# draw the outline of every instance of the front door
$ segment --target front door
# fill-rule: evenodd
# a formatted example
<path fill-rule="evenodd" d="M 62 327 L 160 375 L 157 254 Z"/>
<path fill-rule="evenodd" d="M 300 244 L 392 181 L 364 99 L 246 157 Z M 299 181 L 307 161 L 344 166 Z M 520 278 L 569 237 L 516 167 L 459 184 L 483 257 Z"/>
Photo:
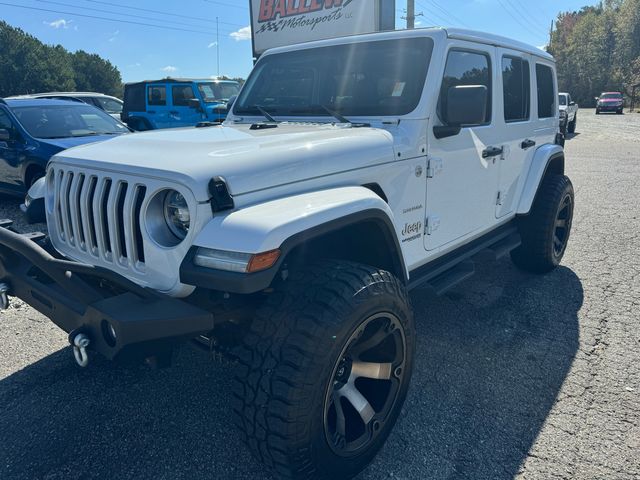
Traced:
<path fill-rule="evenodd" d="M 425 248 L 430 251 L 442 248 L 493 227 L 496 221 L 494 212 L 497 198 L 501 141 L 496 128 L 496 102 L 495 95 L 496 73 L 495 48 L 461 41 L 451 43 L 442 80 L 439 100 L 432 117 L 432 125 L 442 125 L 443 112 L 446 108 L 447 94 L 451 87 L 462 85 L 483 85 L 487 87 L 488 99 L 485 121 L 481 124 L 464 126 L 459 134 L 443 139 L 435 138 L 432 127 L 429 131 L 429 162 L 426 199 L 427 211 Z"/>
<path fill-rule="evenodd" d="M 17 190 L 21 189 L 20 164 L 21 155 L 23 148 L 22 140 L 12 120 L 4 110 L 0 107 L 0 128 L 10 133 L 10 139 L 6 140 L 0 140 L 0 182 L 3 188 L 9 190 Z"/>
<path fill-rule="evenodd" d="M 501 218 L 513 213 L 517 207 L 517 202 L 525 180 L 524 176 L 527 172 L 524 165 L 529 165 L 536 150 L 537 142 L 532 116 L 531 80 L 533 76 L 531 56 L 520 52 L 503 49 L 498 49 L 499 62 L 501 71 L 498 103 L 502 105 L 497 113 L 497 121 L 503 133 L 504 142 L 506 147 L 500 162 L 499 189 L 498 200 L 496 204 L 496 217 Z"/>
<path fill-rule="evenodd" d="M 190 101 L 197 98 L 193 89 L 193 84 L 176 84 L 171 86 L 171 93 L 172 107 L 170 111 L 170 116 L 172 127 L 179 127 L 192 126 L 204 120 L 202 110 L 194 108 L 190 105 Z"/>

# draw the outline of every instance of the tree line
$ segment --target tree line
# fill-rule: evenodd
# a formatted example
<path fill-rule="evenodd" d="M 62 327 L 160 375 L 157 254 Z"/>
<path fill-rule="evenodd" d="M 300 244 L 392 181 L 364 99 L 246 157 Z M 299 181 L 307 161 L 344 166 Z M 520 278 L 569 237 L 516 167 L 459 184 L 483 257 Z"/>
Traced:
<path fill-rule="evenodd" d="M 93 91 L 118 96 L 122 95 L 122 80 L 119 70 L 108 61 L 95 54 L 90 54 L 84 51 L 70 52 L 60 45 L 46 45 L 33 36 L 0 20 L 0 97 L 23 94 L 56 91 Z"/>
<path fill-rule="evenodd" d="M 560 90 L 570 92 L 573 98 L 583 106 L 595 106 L 594 97 L 605 91 L 621 91 L 630 97 L 633 85 L 640 84 L 640 0 L 606 0 L 598 5 L 585 7 L 578 11 L 561 13 L 557 19 L 548 50 L 556 59 L 559 85 Z"/>

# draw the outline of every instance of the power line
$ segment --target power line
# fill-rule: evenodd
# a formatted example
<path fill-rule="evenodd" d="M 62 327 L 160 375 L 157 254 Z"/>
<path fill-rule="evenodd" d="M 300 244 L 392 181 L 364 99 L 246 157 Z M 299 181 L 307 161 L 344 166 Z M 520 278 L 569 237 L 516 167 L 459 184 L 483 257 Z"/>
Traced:
<path fill-rule="evenodd" d="M 429 11 L 428 15 L 438 21 L 433 23 L 436 24 L 442 21 L 441 25 L 445 26 L 451 24 L 451 19 L 445 17 L 437 12 L 434 12 L 433 9 L 429 9 L 424 5 L 420 3 L 418 3 L 418 7 L 419 6 L 423 9 Z"/>
<path fill-rule="evenodd" d="M 206 26 L 195 25 L 187 23 L 174 21 L 172 22 L 168 22 L 163 19 L 148 18 L 143 16 L 126 13 L 122 13 L 88 7 L 83 7 L 72 4 L 65 3 L 51 0 L 36 0 L 43 3 L 47 3 L 57 5 L 85 10 L 92 11 L 114 15 L 122 16 L 126 16 L 128 18 L 134 18 L 145 19 L 164 23 L 170 25 L 181 25 L 190 27 L 201 28 L 206 29 Z M 232 33 L 230 31 L 224 33 Z"/>
<path fill-rule="evenodd" d="M 456 23 L 457 23 L 462 26 L 469 28 L 468 24 L 467 24 L 459 18 L 452 13 L 445 9 L 439 4 L 434 0 L 430 0 L 430 4 L 432 5 L 449 17 Z"/>
<path fill-rule="evenodd" d="M 205 2 L 219 5 L 226 6 L 240 9 L 245 10 L 249 9 L 245 6 L 246 7 L 241 6 L 218 1 L 210 0 L 204 0 Z"/>
<path fill-rule="evenodd" d="M 537 23 L 536 27 L 543 28 L 546 30 L 546 25 L 547 21 L 541 21 L 540 18 L 535 18 L 535 16 L 529 8 L 529 6 L 524 2 L 518 5 L 522 10 L 528 18 L 530 20 Z M 516 5 L 513 4 L 512 0 L 506 0 L 509 5 L 515 10 L 517 11 Z"/>
<path fill-rule="evenodd" d="M 506 4 L 502 0 L 498 0 L 498 2 L 503 8 L 508 15 L 512 18 L 521 26 L 530 33 L 536 37 L 540 35 L 540 31 L 534 31 L 529 25 L 522 21 L 518 15 L 518 11 L 516 9 L 515 14 L 509 9 L 508 9 Z"/>
<path fill-rule="evenodd" d="M 88 2 L 110 6 L 125 8 L 127 9 L 168 16 L 173 17 L 177 17 L 211 23 L 216 23 L 216 21 L 208 19 L 174 13 L 136 7 L 132 7 L 127 5 L 116 3 L 97 0 L 84 0 Z M 220 21 L 219 23 L 237 27 L 244 27 L 245 25 L 231 23 L 229 22 Z"/>
<path fill-rule="evenodd" d="M 151 27 L 168 30 L 180 31 L 190 33 L 194 33 L 212 36 L 214 32 L 206 32 L 197 30 L 193 30 L 176 27 L 157 25 L 140 22 L 109 18 L 92 15 L 82 14 L 42 8 L 13 4 L 4 2 L 0 2 L 0 5 L 30 10 L 41 11 L 79 17 L 88 18 L 116 23 L 123 23 Z"/>

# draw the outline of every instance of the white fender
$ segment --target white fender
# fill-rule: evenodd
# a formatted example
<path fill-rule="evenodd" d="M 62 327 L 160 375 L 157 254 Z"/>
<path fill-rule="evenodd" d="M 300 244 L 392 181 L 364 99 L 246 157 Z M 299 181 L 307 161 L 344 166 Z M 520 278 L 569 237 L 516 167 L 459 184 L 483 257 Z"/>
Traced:
<path fill-rule="evenodd" d="M 540 146 L 535 153 L 528 172 L 516 214 L 521 215 L 525 215 L 529 213 L 533 204 L 537 191 L 549 164 L 552 158 L 559 154 L 564 155 L 562 146 L 552 144 Z"/>
<path fill-rule="evenodd" d="M 314 227 L 354 214 L 368 210 L 377 210 L 384 214 L 394 224 L 393 214 L 390 208 L 378 195 L 365 187 L 342 187 L 307 193 L 279 199 L 243 208 L 225 215 L 216 216 L 200 231 L 193 245 L 219 250 L 247 253 L 260 253 L 280 248 L 284 241 L 298 233 L 305 232 Z"/>

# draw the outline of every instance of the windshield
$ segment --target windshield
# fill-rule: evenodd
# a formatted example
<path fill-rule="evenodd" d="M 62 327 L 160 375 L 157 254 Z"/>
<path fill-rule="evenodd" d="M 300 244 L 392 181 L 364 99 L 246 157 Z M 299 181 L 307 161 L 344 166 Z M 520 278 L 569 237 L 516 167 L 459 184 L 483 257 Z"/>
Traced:
<path fill-rule="evenodd" d="M 105 111 L 110 114 L 118 114 L 122 113 L 123 107 L 123 103 L 120 101 L 106 97 L 94 97 L 95 101 L 100 104 Z"/>
<path fill-rule="evenodd" d="M 233 96 L 238 95 L 239 91 L 239 85 L 235 83 L 218 83 L 213 82 L 209 83 L 199 83 L 198 88 L 205 103 L 212 103 L 219 102 L 222 100 L 227 101 Z"/>
<path fill-rule="evenodd" d="M 602 94 L 600 98 L 603 99 L 613 99 L 620 100 L 622 99 L 622 95 L 619 93 L 608 93 L 606 94 Z"/>
<path fill-rule="evenodd" d="M 234 113 L 260 115 L 257 105 L 275 116 L 329 115 L 326 108 L 344 116 L 383 116 L 408 114 L 417 107 L 422 93 L 434 42 L 428 38 L 411 38 L 332 46 L 268 55 L 258 62 L 234 108 Z"/>
<path fill-rule="evenodd" d="M 567 104 L 567 97 L 564 95 L 559 95 L 559 105 L 562 106 L 566 106 Z"/>
<path fill-rule="evenodd" d="M 72 102 L 68 105 L 47 105 L 23 107 L 16 107 L 12 109 L 17 118 L 22 125 L 33 137 L 45 139 L 77 137 L 100 135 L 114 135 L 128 132 L 126 126 L 114 120 L 111 116 L 96 108 L 88 105 Z"/>

